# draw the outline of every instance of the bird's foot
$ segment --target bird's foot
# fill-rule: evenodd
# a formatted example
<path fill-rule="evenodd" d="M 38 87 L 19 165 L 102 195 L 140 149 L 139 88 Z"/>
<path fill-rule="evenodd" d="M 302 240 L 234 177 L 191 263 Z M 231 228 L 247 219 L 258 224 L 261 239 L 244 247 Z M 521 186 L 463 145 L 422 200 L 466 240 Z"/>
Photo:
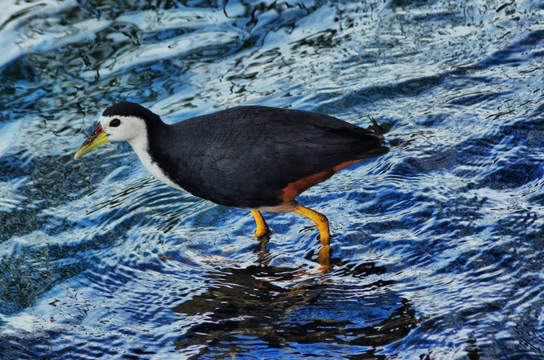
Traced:
<path fill-rule="evenodd" d="M 320 265 L 319 272 L 326 272 L 330 267 L 330 245 L 321 245 L 323 246 L 319 249 L 317 258 Z"/>
<path fill-rule="evenodd" d="M 257 227 L 256 231 L 255 229 L 254 236 L 256 236 L 258 238 L 264 237 L 270 233 L 268 226 L 264 226 L 266 227 Z"/>
<path fill-rule="evenodd" d="M 259 238 L 262 237 L 270 232 L 269 228 L 260 212 L 255 210 L 251 210 L 251 212 L 254 217 L 256 224 L 257 227 L 254 233 L 255 236 Z"/>

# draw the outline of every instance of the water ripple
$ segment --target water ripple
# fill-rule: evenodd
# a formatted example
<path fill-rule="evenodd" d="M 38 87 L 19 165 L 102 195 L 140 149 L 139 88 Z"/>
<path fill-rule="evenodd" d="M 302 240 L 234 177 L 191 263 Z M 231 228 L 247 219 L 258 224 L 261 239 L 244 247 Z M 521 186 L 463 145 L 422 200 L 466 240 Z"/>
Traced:
<path fill-rule="evenodd" d="M 542 6 L 532 1 L 482 3 L 390 1 L 264 1 L 253 3 L 235 0 L 224 2 L 205 1 L 115 4 L 105 1 L 7 4 L 0 17 L 0 95 L 0 259 L 0 352 L 7 359 L 106 358 L 377 358 L 420 359 L 541 358 L 544 351 L 544 329 L 542 271 L 543 186 L 542 67 Z M 391 153 L 344 171 L 300 196 L 300 202 L 326 214 L 331 222 L 332 268 L 322 273 L 317 262 L 318 237 L 315 227 L 306 219 L 289 214 L 264 214 L 273 232 L 259 241 L 253 237 L 254 221 L 247 211 L 220 207 L 158 183 L 147 174 L 127 145 L 106 145 L 81 160 L 72 157 L 104 107 L 120 99 L 142 102 L 171 122 L 236 105 L 257 104 L 313 110 L 337 116 L 360 126 L 369 126 L 371 116 L 384 127 Z"/>

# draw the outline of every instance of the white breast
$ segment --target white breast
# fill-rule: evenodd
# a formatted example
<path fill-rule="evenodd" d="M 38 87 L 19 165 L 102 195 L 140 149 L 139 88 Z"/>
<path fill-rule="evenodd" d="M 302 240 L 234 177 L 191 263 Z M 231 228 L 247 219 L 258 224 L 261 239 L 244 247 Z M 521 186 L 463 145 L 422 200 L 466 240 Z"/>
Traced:
<path fill-rule="evenodd" d="M 148 144 L 147 137 L 143 136 L 144 137 L 139 137 L 129 141 L 130 144 L 138 156 L 140 160 L 146 169 L 156 178 L 168 185 L 178 189 L 182 189 L 182 188 L 169 179 L 166 175 L 161 169 L 156 162 L 154 162 L 148 152 Z"/>

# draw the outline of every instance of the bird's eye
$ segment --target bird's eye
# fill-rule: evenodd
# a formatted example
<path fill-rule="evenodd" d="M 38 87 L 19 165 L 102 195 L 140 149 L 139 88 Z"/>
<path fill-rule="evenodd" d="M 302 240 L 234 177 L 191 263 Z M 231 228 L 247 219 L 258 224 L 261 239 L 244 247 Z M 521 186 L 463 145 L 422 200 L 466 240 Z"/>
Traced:
<path fill-rule="evenodd" d="M 118 127 L 121 123 L 122 122 L 118 119 L 116 118 L 112 120 L 111 121 L 109 125 L 111 127 Z"/>

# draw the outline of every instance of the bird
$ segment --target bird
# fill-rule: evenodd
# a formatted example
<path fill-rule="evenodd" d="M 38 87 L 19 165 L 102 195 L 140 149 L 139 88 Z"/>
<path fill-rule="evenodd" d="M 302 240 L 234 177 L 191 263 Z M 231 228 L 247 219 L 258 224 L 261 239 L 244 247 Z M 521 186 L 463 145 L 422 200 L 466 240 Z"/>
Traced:
<path fill-rule="evenodd" d="M 261 106 L 239 106 L 169 124 L 162 121 L 161 117 L 142 105 L 125 100 L 107 107 L 99 118 L 98 125 L 76 152 L 73 158 L 77 159 L 104 143 L 125 141 L 129 143 L 146 169 L 156 178 L 169 185 L 220 205 L 249 210 L 253 216 L 256 224 L 255 236 L 260 238 L 271 232 L 261 212 L 294 212 L 312 220 L 317 227 L 322 248 L 319 253 L 319 262 L 325 264 L 329 262 L 330 244 L 329 222 L 326 216 L 295 201 L 299 195 L 311 187 L 326 180 L 339 171 L 362 161 L 386 154 L 390 150 L 385 144 L 382 130 L 372 118 L 373 130 L 365 129 L 334 117 L 309 111 Z"/>

